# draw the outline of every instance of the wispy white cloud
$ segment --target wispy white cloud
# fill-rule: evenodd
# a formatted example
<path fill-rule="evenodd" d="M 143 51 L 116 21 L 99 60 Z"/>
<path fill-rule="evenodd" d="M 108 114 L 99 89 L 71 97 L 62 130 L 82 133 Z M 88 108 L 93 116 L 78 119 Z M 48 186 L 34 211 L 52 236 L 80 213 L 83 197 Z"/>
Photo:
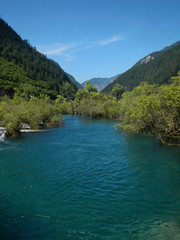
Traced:
<path fill-rule="evenodd" d="M 120 36 L 115 36 L 110 39 L 107 40 L 103 40 L 99 43 L 103 46 L 113 43 L 114 42 L 116 42 L 124 39 Z"/>
<path fill-rule="evenodd" d="M 69 50 L 70 49 L 74 48 L 76 45 L 77 44 L 66 44 L 62 45 L 62 43 L 60 47 L 53 47 L 45 48 L 47 49 L 41 52 L 47 55 L 64 55 L 64 52 Z"/>
<path fill-rule="evenodd" d="M 44 54 L 51 56 L 53 55 L 56 56 L 62 56 L 66 59 L 64 60 L 69 62 L 73 60 L 74 58 L 73 53 L 80 51 L 86 50 L 86 49 L 98 47 L 105 46 L 118 41 L 122 40 L 124 39 L 120 36 L 111 37 L 113 38 L 98 41 L 86 42 L 80 42 L 69 44 L 56 44 L 53 46 L 43 47 L 41 46 L 38 47 L 39 51 L 43 53 Z"/>
<path fill-rule="evenodd" d="M 98 41 L 86 42 L 78 43 L 76 46 L 78 47 L 72 50 L 74 51 L 80 51 L 85 50 L 91 48 L 104 46 L 112 43 L 115 42 L 123 40 L 124 39 L 120 36 L 115 36 L 110 39 L 107 39 Z"/>

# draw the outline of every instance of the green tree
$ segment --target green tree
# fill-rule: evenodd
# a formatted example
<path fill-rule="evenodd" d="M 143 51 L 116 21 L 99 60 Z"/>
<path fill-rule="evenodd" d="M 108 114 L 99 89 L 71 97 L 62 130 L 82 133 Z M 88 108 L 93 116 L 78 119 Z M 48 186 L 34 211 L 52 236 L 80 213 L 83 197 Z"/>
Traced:
<path fill-rule="evenodd" d="M 121 100 L 119 101 L 120 107 L 120 117 L 122 124 L 123 129 L 139 133 L 140 132 L 147 132 L 157 136 L 161 143 L 176 144 L 180 144 L 180 83 L 180 77 L 175 77 L 171 79 L 174 81 L 171 85 L 166 85 L 158 86 L 154 85 L 142 84 L 134 89 L 133 91 L 124 93 Z"/>
<path fill-rule="evenodd" d="M 117 83 L 113 88 L 111 92 L 111 95 L 115 97 L 117 101 L 120 99 L 124 91 L 122 86 L 121 85 Z"/>
<path fill-rule="evenodd" d="M 86 90 L 90 93 L 91 92 L 98 92 L 96 88 L 93 84 L 88 81 L 85 83 L 85 88 L 84 86 L 85 90 Z"/>
<path fill-rule="evenodd" d="M 61 95 L 69 101 L 73 100 L 75 96 L 75 89 L 67 82 L 66 82 L 62 85 L 61 90 Z"/>

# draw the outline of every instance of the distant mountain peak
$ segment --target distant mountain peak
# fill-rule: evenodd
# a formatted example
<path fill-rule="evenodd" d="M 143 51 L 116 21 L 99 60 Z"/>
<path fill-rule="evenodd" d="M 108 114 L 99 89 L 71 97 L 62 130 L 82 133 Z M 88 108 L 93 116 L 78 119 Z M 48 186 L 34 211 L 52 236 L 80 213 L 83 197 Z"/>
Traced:
<path fill-rule="evenodd" d="M 119 74 L 118 75 L 108 78 L 98 78 L 96 77 L 86 81 L 81 84 L 82 86 L 83 87 L 84 87 L 86 82 L 88 81 L 94 85 L 99 92 L 103 90 L 101 89 L 103 89 L 108 85 L 114 81 L 114 80 L 118 78 Z"/>

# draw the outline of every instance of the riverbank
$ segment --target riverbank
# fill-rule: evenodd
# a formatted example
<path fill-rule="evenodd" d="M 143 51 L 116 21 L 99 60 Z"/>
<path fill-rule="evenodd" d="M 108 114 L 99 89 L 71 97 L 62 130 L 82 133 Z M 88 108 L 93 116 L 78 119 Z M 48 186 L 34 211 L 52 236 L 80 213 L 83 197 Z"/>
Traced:
<path fill-rule="evenodd" d="M 4 130 L 5 137 L 18 137 L 22 132 L 29 131 L 36 131 L 43 127 L 61 126 L 63 119 L 60 110 L 55 102 L 49 99 L 50 98 L 45 99 L 41 99 L 33 97 L 28 101 L 23 98 L 17 97 L 12 98 L 14 99 L 5 98 L 0 100 L 0 122 L 1 130 L 5 129 Z"/>
<path fill-rule="evenodd" d="M 161 144 L 165 144 L 172 145 L 172 144 L 179 145 L 180 131 L 180 75 L 172 80 L 171 84 L 159 86 L 142 83 L 130 92 L 124 92 L 119 100 L 111 96 L 104 95 L 95 91 L 88 91 L 88 89 L 84 89 L 78 90 L 75 100 L 73 103 L 73 113 L 79 115 L 85 114 L 84 115 L 94 118 L 105 117 L 103 118 L 117 119 L 121 122 L 120 126 L 122 130 L 136 133 L 147 132 L 157 137 Z"/>
<path fill-rule="evenodd" d="M 150 85 L 146 83 L 142 83 L 130 92 L 126 91 L 122 94 L 121 98 L 117 99 L 113 96 L 100 93 L 90 83 L 83 89 L 79 89 L 73 99 L 67 99 L 60 95 L 54 101 L 45 96 L 42 98 L 31 97 L 28 101 L 17 96 L 13 99 L 2 99 L 0 102 L 0 126 L 5 127 L 6 131 L 8 137 L 12 136 L 13 137 L 19 136 L 22 123 L 30 125 L 30 129 L 38 130 L 42 126 L 62 126 L 62 114 L 83 115 L 93 118 L 100 118 L 115 119 L 121 122 L 120 126 L 122 130 L 137 133 L 147 132 L 157 137 L 161 144 L 174 145 L 180 145 L 180 84 L 180 74 L 178 78 L 172 79 L 172 83 L 168 85 L 156 86 L 158 85 Z"/>

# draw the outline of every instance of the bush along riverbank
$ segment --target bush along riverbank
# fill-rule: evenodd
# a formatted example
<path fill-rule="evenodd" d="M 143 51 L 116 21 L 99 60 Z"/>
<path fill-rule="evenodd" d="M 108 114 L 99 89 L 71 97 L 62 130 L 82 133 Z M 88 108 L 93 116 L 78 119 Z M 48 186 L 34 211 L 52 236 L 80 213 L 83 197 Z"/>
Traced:
<path fill-rule="evenodd" d="M 169 85 L 151 85 L 146 83 L 142 83 L 131 91 L 123 91 L 122 86 L 115 86 L 112 92 L 112 95 L 107 95 L 98 92 L 94 86 L 91 83 L 87 82 L 84 89 L 80 89 L 74 94 L 68 94 L 68 96 L 58 95 L 56 99 L 52 100 L 48 97 L 43 95 L 36 97 L 23 98 L 16 95 L 13 99 L 10 99 L 5 96 L 0 99 L 0 127 L 4 127 L 6 130 L 6 136 L 18 137 L 23 126 L 28 126 L 32 129 L 38 129 L 44 126 L 62 126 L 62 114 L 83 115 L 94 118 L 106 118 L 119 120 L 120 124 L 115 126 L 127 131 L 138 133 L 144 132 L 152 134 L 156 136 L 162 144 L 176 145 L 180 145 L 180 72 L 177 77 L 173 77 Z"/>
<path fill-rule="evenodd" d="M 142 83 L 130 92 L 127 91 L 122 94 L 122 90 L 120 87 L 121 94 L 121 98 L 105 95 L 96 91 L 89 82 L 85 87 L 85 89 L 81 89 L 76 93 L 76 97 L 73 103 L 73 107 L 72 112 L 75 114 L 83 114 L 90 117 L 100 117 L 118 119 L 121 123 L 116 127 L 121 127 L 123 130 L 138 133 L 144 132 L 152 134 L 156 136 L 162 144 L 176 145 L 180 145 L 180 71 L 178 76 L 171 79 L 169 85 L 165 84 L 160 86 L 156 85 L 151 85 L 147 83 Z M 116 92 L 115 96 L 117 96 Z"/>
<path fill-rule="evenodd" d="M 0 102 L 0 126 L 4 128 L 6 137 L 15 137 L 19 136 L 21 131 L 23 128 L 38 129 L 44 126 L 58 126 L 62 125 L 62 119 L 60 110 L 55 102 L 46 97 L 42 98 L 38 98 L 34 97 L 30 98 L 30 100 L 26 100 L 23 98 L 16 96 L 12 99 L 10 99 L 4 96 Z"/>
<path fill-rule="evenodd" d="M 143 132 L 150 133 L 154 135 L 159 139 L 162 144 L 175 144 L 180 145 L 180 81 L 175 81 L 170 85 L 163 85 L 159 87 L 154 85 L 150 85 L 143 83 L 139 86 L 135 88 L 132 92 L 128 92 L 124 93 L 122 98 L 120 102 L 120 118 L 122 122 L 121 128 L 128 131 L 139 133 L 139 132 Z"/>

